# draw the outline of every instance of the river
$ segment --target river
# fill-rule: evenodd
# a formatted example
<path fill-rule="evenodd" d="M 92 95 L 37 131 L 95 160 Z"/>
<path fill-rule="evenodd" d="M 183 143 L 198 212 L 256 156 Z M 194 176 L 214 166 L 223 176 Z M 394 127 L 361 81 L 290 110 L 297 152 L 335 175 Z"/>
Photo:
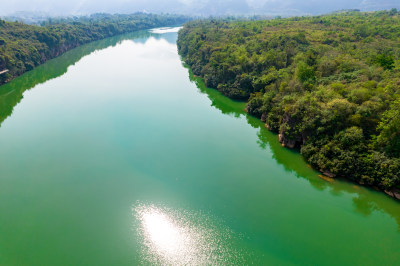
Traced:
<path fill-rule="evenodd" d="M 298 153 L 281 147 L 276 135 L 265 129 L 262 123 L 244 112 L 245 103 L 233 101 L 208 88 L 185 67 L 177 53 L 177 28 L 137 32 L 91 43 L 75 49 L 25 74 L 0 88 L 0 265 L 136 265 L 140 264 L 181 265 L 292 265 L 393 265 L 400 261 L 400 204 L 382 193 L 339 180 L 324 180 L 319 173 L 311 169 Z"/>

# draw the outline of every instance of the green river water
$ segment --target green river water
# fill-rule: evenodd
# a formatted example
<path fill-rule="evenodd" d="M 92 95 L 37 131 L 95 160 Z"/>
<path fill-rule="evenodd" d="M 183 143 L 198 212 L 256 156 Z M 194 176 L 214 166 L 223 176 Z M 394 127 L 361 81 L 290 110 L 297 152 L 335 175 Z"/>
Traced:
<path fill-rule="evenodd" d="M 0 87 L 0 265 L 249 265 L 395 265 L 400 263 L 400 204 L 382 193 L 341 181 L 330 182 L 318 177 L 319 173 L 311 169 L 298 153 L 281 147 L 276 136 L 265 129 L 262 123 L 244 112 L 245 103 L 232 101 L 214 90 L 206 88 L 200 80 L 192 76 L 177 54 L 176 29 L 137 32 L 92 43 L 73 50 Z"/>

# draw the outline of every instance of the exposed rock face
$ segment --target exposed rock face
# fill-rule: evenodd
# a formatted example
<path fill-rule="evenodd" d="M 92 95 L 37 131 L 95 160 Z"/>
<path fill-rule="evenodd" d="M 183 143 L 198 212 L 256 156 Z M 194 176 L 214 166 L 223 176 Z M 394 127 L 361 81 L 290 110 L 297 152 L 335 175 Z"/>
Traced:
<path fill-rule="evenodd" d="M 284 114 L 282 122 L 280 128 L 279 140 L 282 144 L 282 146 L 290 148 L 294 148 L 299 144 L 304 143 L 304 141 L 303 137 L 294 131 L 293 129 L 297 123 L 295 119 L 289 115 L 288 114 Z"/>
<path fill-rule="evenodd" d="M 329 171 L 325 170 L 320 170 L 323 174 L 324 175 L 331 178 L 335 178 L 337 176 Z"/>
<path fill-rule="evenodd" d="M 396 189 L 394 189 L 389 191 L 387 190 L 383 191 L 388 195 L 396 199 L 400 200 L 400 191 Z"/>
<path fill-rule="evenodd" d="M 262 113 L 261 117 L 261 121 L 265 123 L 266 122 L 267 114 L 266 113 Z"/>
<path fill-rule="evenodd" d="M 66 52 L 79 46 L 80 46 L 80 43 L 76 41 L 75 42 L 71 42 L 65 43 L 59 46 L 52 49 L 50 57 L 45 59 L 46 61 L 53 58 L 57 57 L 62 54 Z M 94 39 L 95 40 L 98 38 Z"/>
<path fill-rule="evenodd" d="M 279 141 L 282 145 L 284 147 L 290 148 L 292 149 L 296 147 L 296 145 L 297 141 L 292 139 L 288 139 L 285 135 L 285 134 L 282 133 L 278 135 Z"/>

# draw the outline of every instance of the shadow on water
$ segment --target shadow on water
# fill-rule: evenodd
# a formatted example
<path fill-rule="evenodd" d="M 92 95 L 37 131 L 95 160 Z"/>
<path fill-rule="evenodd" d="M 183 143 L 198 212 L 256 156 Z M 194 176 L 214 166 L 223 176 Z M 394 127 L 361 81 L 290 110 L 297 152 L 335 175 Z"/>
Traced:
<path fill-rule="evenodd" d="M 383 212 L 388 214 L 396 220 L 400 233 L 400 206 L 398 202 L 380 192 L 367 188 L 359 186 L 343 180 L 332 180 L 328 181 L 319 177 L 320 173 L 310 167 L 298 151 L 287 149 L 282 147 L 278 140 L 277 135 L 266 129 L 264 124 L 259 119 L 249 115 L 244 111 L 245 103 L 233 100 L 223 95 L 215 89 L 207 88 L 201 78 L 194 76 L 187 65 L 183 66 L 188 69 L 191 82 L 195 83 L 200 92 L 207 95 L 211 102 L 211 106 L 219 110 L 224 114 L 238 118 L 242 116 L 246 118 L 248 124 L 259 131 L 257 133 L 258 138 L 257 143 L 261 149 L 270 149 L 273 157 L 277 163 L 283 166 L 286 171 L 294 174 L 297 178 L 301 178 L 307 180 L 313 188 L 321 191 L 328 190 L 333 196 L 340 196 L 344 194 L 350 194 L 352 197 L 353 206 L 356 212 L 364 216 L 368 216 L 375 211 Z"/>
<path fill-rule="evenodd" d="M 24 92 L 31 89 L 40 84 L 61 76 L 66 73 L 69 67 L 74 65 L 84 57 L 96 51 L 104 49 L 109 47 L 113 47 L 126 40 L 133 40 L 137 43 L 144 43 L 151 37 L 158 39 L 164 39 L 170 43 L 176 44 L 176 34 L 172 33 L 161 34 L 152 33 L 146 30 L 130 33 L 116 36 L 87 44 L 84 45 L 71 50 L 56 58 L 48 61 L 44 64 L 37 67 L 33 70 L 26 73 L 7 84 L 0 86 L 0 126 L 8 117 L 12 115 L 14 107 L 23 99 Z"/>

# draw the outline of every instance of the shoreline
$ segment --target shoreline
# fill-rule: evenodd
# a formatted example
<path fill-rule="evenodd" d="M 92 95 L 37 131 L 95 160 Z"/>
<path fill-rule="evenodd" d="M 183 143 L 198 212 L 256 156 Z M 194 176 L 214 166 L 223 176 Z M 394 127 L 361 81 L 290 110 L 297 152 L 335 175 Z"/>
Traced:
<path fill-rule="evenodd" d="M 327 170 L 322 169 L 318 169 L 313 166 L 309 164 L 312 169 L 321 173 L 321 175 L 318 175 L 320 178 L 328 182 L 332 182 L 334 180 L 345 180 L 354 184 L 373 189 L 377 191 L 382 192 L 388 196 L 396 200 L 400 201 L 400 190 L 398 189 L 387 190 L 379 188 L 380 187 L 367 185 L 366 184 L 362 182 L 358 182 L 355 180 L 341 176 L 338 176 L 334 174 Z M 271 132 L 278 135 L 278 140 L 281 144 L 282 147 L 288 149 L 295 150 L 297 146 L 296 143 L 291 143 L 293 142 L 286 143 L 284 136 L 283 136 L 277 132 L 273 131 L 270 126 L 261 119 L 257 117 L 255 117 L 265 124 L 265 128 Z M 307 159 L 299 152 L 306 162 L 309 163 Z M 248 113 L 247 109 L 244 110 L 247 114 L 252 115 Z"/>
<path fill-rule="evenodd" d="M 291 142 L 287 142 L 282 134 L 271 129 L 271 128 L 263 119 L 250 114 L 248 111 L 246 106 L 243 110 L 246 114 L 251 116 L 257 119 L 264 124 L 265 129 L 272 133 L 277 135 L 277 138 L 282 147 L 291 150 L 298 152 L 307 163 L 309 167 L 316 171 L 320 173 L 318 176 L 321 179 L 327 182 L 332 182 L 335 180 L 339 180 L 352 183 L 354 186 L 359 185 L 379 192 L 399 202 L 400 202 L 400 190 L 398 189 L 387 190 L 379 188 L 378 186 L 371 186 L 361 182 L 357 182 L 356 180 L 336 175 L 327 170 L 317 168 L 310 164 L 308 160 L 301 153 L 297 148 L 299 147 L 298 143 Z M 210 89 L 215 90 L 221 93 L 226 97 L 232 100 L 236 100 L 227 96 L 217 89 L 209 87 Z M 188 67 L 190 71 L 194 72 L 193 71 L 189 64 L 185 63 L 182 56 L 181 58 L 183 63 Z M 201 76 L 193 74 L 194 77 L 201 79 L 204 83 L 204 78 Z M 247 104 L 249 100 L 242 100 Z"/>
<path fill-rule="evenodd" d="M 5 41 L 1 46 L 6 56 L 16 60 L 15 63 L 10 63 L 0 59 L 0 86 L 4 85 L 50 60 L 56 58 L 69 51 L 80 46 L 112 37 L 144 30 L 148 30 L 166 27 L 178 27 L 192 18 L 181 15 L 156 15 L 150 14 L 146 15 L 138 14 L 128 14 L 126 15 L 111 15 L 115 17 L 113 22 L 102 24 L 101 19 L 94 20 L 90 23 L 84 21 L 80 24 L 72 24 L 68 22 L 55 23 L 48 26 L 39 26 L 24 24 L 16 24 L 16 22 L 8 22 L 4 21 L 4 26 L 0 33 L 4 34 Z M 32 37 L 28 41 L 17 35 L 16 42 L 8 36 L 13 36 L 19 31 L 34 36 L 39 35 L 44 31 L 48 31 L 47 35 L 59 38 L 58 42 L 50 43 L 42 37 Z M 18 42 L 19 40 L 27 42 L 30 48 L 41 47 L 41 49 L 28 52 L 23 60 L 19 58 L 19 50 L 25 49 Z M 108 29 L 112 26 L 114 26 L 113 30 Z"/>
<path fill-rule="evenodd" d="M 8 78 L 3 82 L 0 81 L 0 87 L 9 83 L 15 79 L 30 71 L 35 69 L 35 68 L 44 64 L 50 60 L 54 59 L 66 53 L 67 52 L 84 45 L 110 38 L 125 34 L 132 33 L 144 30 L 149 30 L 160 27 L 171 27 L 167 25 L 163 25 L 159 26 L 146 28 L 142 28 L 131 31 L 123 32 L 118 34 L 107 36 L 103 38 L 94 39 L 87 42 L 79 43 L 75 43 L 68 45 L 64 45 L 56 48 L 55 51 L 55 56 L 51 56 L 36 66 L 29 70 L 25 70 L 25 71 L 16 75 L 12 75 L 12 76 Z M 0 75 L 9 73 L 10 72 L 8 69 L 4 69 L 6 70 L 0 71 Z"/>
<path fill-rule="evenodd" d="M 400 200 L 400 158 L 398 142 L 398 110 L 400 102 L 397 96 L 399 76 L 394 64 L 395 57 L 388 56 L 391 64 L 384 64 L 379 61 L 373 61 L 379 42 L 375 40 L 373 45 L 363 47 L 363 40 L 350 28 L 359 22 L 368 23 L 371 38 L 377 30 L 370 25 L 389 14 L 383 13 L 371 13 L 364 16 L 353 14 L 346 14 L 338 16 L 323 16 L 330 24 L 323 26 L 316 24 L 313 17 L 296 20 L 285 19 L 273 21 L 249 22 L 222 22 L 204 21 L 187 23 L 178 35 L 178 49 L 181 56 L 194 74 L 203 78 L 207 87 L 215 89 L 230 99 L 247 101 L 246 112 L 264 122 L 262 126 L 277 134 L 281 146 L 298 150 L 305 160 L 326 177 L 331 178 L 342 178 L 367 187 L 376 187 L 390 197 Z M 333 27 L 344 37 L 332 36 L 335 43 L 326 42 L 318 37 L 321 31 L 329 35 Z M 382 31 L 390 32 L 391 27 L 395 24 L 396 14 L 392 14 L 393 23 L 384 23 Z M 400 41 L 397 36 L 387 35 L 384 39 L 394 43 Z M 358 47 L 364 49 L 371 57 L 360 56 Z M 288 27 L 294 32 L 303 31 L 298 36 L 287 33 Z M 379 70 L 373 76 L 369 75 L 371 68 Z M 345 67 L 350 61 L 355 62 L 350 69 Z M 329 64 L 329 71 L 324 72 Z"/>

